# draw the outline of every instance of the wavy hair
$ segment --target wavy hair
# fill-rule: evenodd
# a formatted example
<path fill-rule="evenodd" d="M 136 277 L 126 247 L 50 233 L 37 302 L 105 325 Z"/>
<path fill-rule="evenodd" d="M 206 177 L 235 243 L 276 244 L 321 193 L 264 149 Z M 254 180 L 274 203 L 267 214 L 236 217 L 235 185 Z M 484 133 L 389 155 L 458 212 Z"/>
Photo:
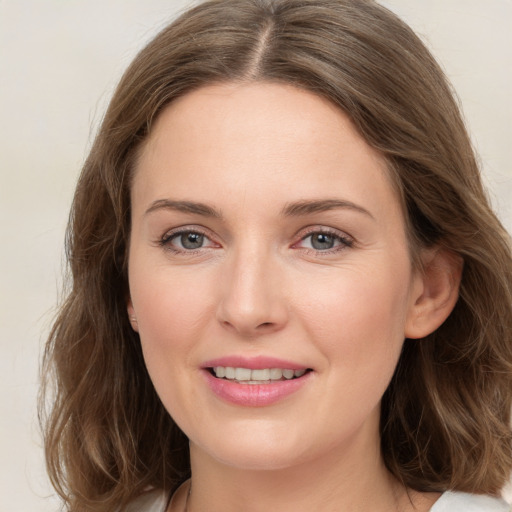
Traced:
<path fill-rule="evenodd" d="M 404 485 L 421 491 L 450 489 L 497 494 L 512 470 L 510 415 L 512 406 L 512 262 L 508 235 L 494 215 L 482 186 L 478 165 L 455 98 L 441 69 L 412 30 L 388 10 L 369 0 L 209 0 L 185 12 L 142 50 L 125 73 L 111 101 L 77 185 L 68 226 L 66 243 L 70 272 L 68 291 L 50 334 L 44 356 L 41 409 L 48 473 L 69 511 L 120 511 L 130 500 L 152 487 L 171 491 L 189 475 L 188 441 L 159 401 L 145 368 L 138 336 L 131 328 L 127 316 L 127 249 L 130 231 L 130 184 L 138 149 L 161 111 L 175 99 L 208 83 L 263 81 L 290 84 L 322 96 L 347 113 L 364 139 L 384 156 L 404 206 L 413 263 L 419 248 L 438 245 L 462 257 L 464 264 L 459 300 L 449 318 L 438 330 L 422 340 L 406 340 L 396 372 L 382 400 L 381 425 L 382 452 L 387 467 Z"/>

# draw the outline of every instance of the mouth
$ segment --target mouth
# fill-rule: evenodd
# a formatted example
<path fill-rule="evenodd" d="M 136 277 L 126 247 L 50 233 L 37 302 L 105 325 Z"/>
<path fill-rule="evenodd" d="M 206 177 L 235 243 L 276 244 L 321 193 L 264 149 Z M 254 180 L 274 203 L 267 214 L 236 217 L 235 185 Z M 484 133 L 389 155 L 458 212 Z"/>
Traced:
<path fill-rule="evenodd" d="M 262 407 L 272 405 L 294 395 L 304 388 L 309 389 L 308 383 L 314 382 L 311 378 L 314 372 L 312 369 L 293 362 L 267 357 L 246 358 L 237 356 L 232 356 L 210 361 L 203 366 L 203 374 L 206 378 L 206 382 L 211 391 L 218 397 L 224 401 L 237 406 L 248 407 Z"/>
<path fill-rule="evenodd" d="M 223 380 L 239 384 L 252 385 L 261 385 L 270 384 L 282 381 L 288 381 L 298 379 L 302 377 L 307 373 L 311 372 L 311 369 L 298 369 L 274 368 L 262 368 L 254 369 L 242 367 L 218 366 L 207 368 L 207 369 L 213 377 Z"/>

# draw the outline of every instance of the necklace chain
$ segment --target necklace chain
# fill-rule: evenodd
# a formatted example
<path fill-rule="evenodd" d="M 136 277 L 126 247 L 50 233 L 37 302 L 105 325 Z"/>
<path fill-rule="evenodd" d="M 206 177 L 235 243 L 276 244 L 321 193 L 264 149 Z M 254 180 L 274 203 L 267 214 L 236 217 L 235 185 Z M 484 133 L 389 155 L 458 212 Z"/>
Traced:
<path fill-rule="evenodd" d="M 191 492 L 191 482 L 189 479 L 189 487 L 187 493 L 184 507 L 183 512 L 188 512 L 189 496 L 190 498 Z"/>

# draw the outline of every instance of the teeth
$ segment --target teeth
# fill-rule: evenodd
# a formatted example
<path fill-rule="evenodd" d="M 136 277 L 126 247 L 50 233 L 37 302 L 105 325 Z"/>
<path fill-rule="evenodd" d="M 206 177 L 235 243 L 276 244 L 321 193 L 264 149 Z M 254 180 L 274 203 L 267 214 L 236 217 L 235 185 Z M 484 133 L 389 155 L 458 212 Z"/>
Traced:
<path fill-rule="evenodd" d="M 255 384 L 286 379 L 287 380 L 294 378 L 300 377 L 306 373 L 305 369 L 298 370 L 274 368 L 262 369 L 255 369 L 228 367 L 219 366 L 212 368 L 217 378 L 225 378 L 229 380 L 234 380 L 249 384 Z"/>
<path fill-rule="evenodd" d="M 255 379 L 251 379 L 251 373 L 252 373 L 250 369 L 242 368 L 236 368 L 235 371 L 235 380 L 242 381 L 246 381 L 253 380 Z"/>
<path fill-rule="evenodd" d="M 279 380 L 282 378 L 283 374 L 281 369 L 277 368 L 274 368 L 269 371 L 271 381 L 272 380 Z"/>
<path fill-rule="evenodd" d="M 270 380 L 270 369 L 256 369 L 258 370 L 254 370 L 250 371 L 251 375 L 251 379 L 248 379 L 255 381 Z"/>

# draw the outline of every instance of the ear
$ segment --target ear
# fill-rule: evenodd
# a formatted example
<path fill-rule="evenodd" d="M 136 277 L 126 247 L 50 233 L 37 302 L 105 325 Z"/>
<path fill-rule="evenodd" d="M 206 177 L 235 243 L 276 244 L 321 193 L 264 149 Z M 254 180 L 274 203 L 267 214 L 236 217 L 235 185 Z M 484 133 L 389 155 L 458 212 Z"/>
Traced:
<path fill-rule="evenodd" d="M 132 301 L 130 297 L 129 297 L 127 301 L 127 311 L 129 319 L 132 329 L 136 332 L 138 332 L 138 324 Z"/>
<path fill-rule="evenodd" d="M 423 268 L 417 270 L 413 281 L 411 303 L 405 325 L 405 337 L 415 339 L 422 338 L 433 332 L 445 321 L 452 311 L 458 299 L 463 266 L 463 261 L 460 256 L 450 251 L 438 247 L 424 251 L 421 257 Z"/>

